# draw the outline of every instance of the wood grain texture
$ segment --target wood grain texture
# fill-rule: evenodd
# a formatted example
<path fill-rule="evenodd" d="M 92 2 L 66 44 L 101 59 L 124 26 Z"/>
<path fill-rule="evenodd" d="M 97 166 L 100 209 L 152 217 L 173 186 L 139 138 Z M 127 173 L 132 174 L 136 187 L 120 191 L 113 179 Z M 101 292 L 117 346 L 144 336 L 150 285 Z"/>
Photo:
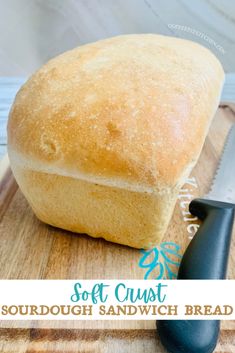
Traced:
<path fill-rule="evenodd" d="M 73 353 L 89 353 L 93 352 L 98 353 L 105 352 L 120 353 L 141 353 L 145 351 L 149 353 L 166 353 L 159 340 L 158 336 L 155 330 L 65 330 L 43 329 L 38 330 L 34 329 L 16 329 L 10 330 L 4 329 L 0 329 L 0 346 L 1 352 L 14 353 Z M 234 353 L 235 337 L 231 335 L 229 331 L 225 330 L 221 332 L 218 344 L 214 352 L 217 353 Z"/>
<path fill-rule="evenodd" d="M 110 278 L 125 279 L 143 279 L 146 271 L 138 265 L 141 256 L 140 251 L 123 246 L 107 242 L 101 239 L 94 239 L 87 236 L 74 234 L 45 225 L 36 219 L 21 192 L 17 187 L 8 167 L 7 159 L 0 164 L 1 183 L 0 188 L 0 214 L 1 218 L 0 229 L 0 278 L 9 279 L 90 279 Z M 0 352 L 107 352 L 111 350 L 115 352 L 142 352 L 146 349 L 149 353 L 164 352 L 155 331 L 155 321 L 33 321 L 1 321 L 0 326 Z M 214 120 L 198 163 L 192 172 L 192 176 L 196 178 L 198 188 L 187 185 L 183 189 L 187 188 L 192 198 L 207 192 L 217 166 L 223 147 L 226 136 L 231 126 L 235 121 L 235 114 L 232 106 L 225 106 L 219 109 Z M 181 246 L 181 254 L 189 242 L 190 233 L 186 230 L 190 224 L 197 224 L 198 221 L 188 220 L 188 215 L 181 213 L 186 210 L 179 204 L 187 199 L 180 196 L 171 223 L 163 241 L 173 241 Z M 220 340 L 215 351 L 219 353 L 225 353 L 234 352 L 235 342 L 235 321 L 223 321 Z M 233 238 L 230 256 L 228 278 L 235 279 L 235 239 Z M 152 273 L 151 278 L 155 278 L 159 274 L 156 268 Z"/>

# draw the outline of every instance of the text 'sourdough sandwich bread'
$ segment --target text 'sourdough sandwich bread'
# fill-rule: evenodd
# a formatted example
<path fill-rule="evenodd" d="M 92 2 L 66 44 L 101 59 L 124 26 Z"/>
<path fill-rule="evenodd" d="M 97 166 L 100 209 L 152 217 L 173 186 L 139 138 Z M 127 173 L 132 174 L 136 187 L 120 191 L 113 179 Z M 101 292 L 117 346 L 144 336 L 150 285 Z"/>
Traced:
<path fill-rule="evenodd" d="M 121 36 L 86 45 L 67 52 L 51 60 L 33 75 L 19 91 L 11 110 L 8 125 L 8 151 L 12 169 L 19 186 L 39 219 L 54 226 L 80 233 L 86 233 L 94 237 L 102 237 L 108 240 L 138 248 L 148 248 L 159 242 L 163 236 L 172 214 L 178 193 L 199 157 L 211 120 L 217 108 L 224 78 L 223 70 L 218 60 L 210 51 L 196 43 L 176 38 L 150 34 Z"/>

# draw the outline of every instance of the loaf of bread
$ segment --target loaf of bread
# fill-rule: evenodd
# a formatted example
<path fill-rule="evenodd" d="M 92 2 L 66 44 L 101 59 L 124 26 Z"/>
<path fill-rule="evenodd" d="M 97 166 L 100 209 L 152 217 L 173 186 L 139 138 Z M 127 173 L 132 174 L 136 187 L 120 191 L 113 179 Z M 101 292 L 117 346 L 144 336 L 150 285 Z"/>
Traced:
<path fill-rule="evenodd" d="M 110 241 L 138 248 L 149 248 L 160 242 L 166 230 L 174 208 L 179 191 L 198 159 L 213 116 L 217 108 L 224 79 L 224 74 L 220 63 L 209 50 L 193 42 L 177 38 L 150 34 L 119 36 L 79 47 L 63 54 L 51 60 L 35 73 L 23 86 L 18 93 L 11 110 L 8 125 L 8 151 L 12 169 L 19 186 L 38 218 L 48 224 L 78 233 L 85 233 L 93 237 L 101 237 Z"/>

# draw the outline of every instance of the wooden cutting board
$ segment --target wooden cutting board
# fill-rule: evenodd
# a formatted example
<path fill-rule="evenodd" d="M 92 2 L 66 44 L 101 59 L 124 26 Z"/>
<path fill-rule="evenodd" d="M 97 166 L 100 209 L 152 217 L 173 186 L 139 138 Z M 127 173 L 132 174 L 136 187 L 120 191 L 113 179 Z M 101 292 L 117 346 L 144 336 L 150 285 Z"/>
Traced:
<path fill-rule="evenodd" d="M 2 160 L 0 167 L 0 279 L 112 279 L 175 278 L 181 256 L 199 224 L 198 220 L 189 215 L 187 207 L 191 199 L 207 192 L 220 158 L 226 136 L 231 126 L 235 121 L 235 113 L 232 106 L 225 106 L 219 108 L 211 127 L 198 163 L 187 182 L 180 193 L 173 217 L 161 244 L 150 250 L 145 252 L 82 235 L 75 234 L 48 226 L 37 220 L 18 187 L 10 170 L 7 157 Z M 155 333 L 155 321 L 56 321 L 22 322 L 0 322 L 0 352 L 107 352 L 112 349 L 112 352 L 142 352 L 146 348 L 149 353 L 164 352 Z M 215 352 L 235 352 L 235 321 L 224 321 L 222 324 L 221 337 Z M 228 273 L 228 278 L 235 279 L 235 239 L 233 236 Z"/>

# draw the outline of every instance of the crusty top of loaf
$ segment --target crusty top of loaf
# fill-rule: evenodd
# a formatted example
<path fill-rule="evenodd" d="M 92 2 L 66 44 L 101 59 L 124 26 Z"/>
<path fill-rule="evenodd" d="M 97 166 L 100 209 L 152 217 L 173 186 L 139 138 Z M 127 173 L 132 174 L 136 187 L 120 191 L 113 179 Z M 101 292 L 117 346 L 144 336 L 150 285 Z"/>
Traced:
<path fill-rule="evenodd" d="M 177 38 L 151 34 L 120 36 L 100 41 L 73 49 L 51 60 L 35 73 L 21 88 L 11 109 L 8 126 L 8 141 L 11 163 L 22 163 L 34 169 L 57 174 L 70 175 L 112 185 L 160 190 L 174 187 L 181 183 L 199 156 L 211 120 L 217 107 L 224 78 L 223 70 L 217 58 L 207 49 L 193 42 Z"/>

